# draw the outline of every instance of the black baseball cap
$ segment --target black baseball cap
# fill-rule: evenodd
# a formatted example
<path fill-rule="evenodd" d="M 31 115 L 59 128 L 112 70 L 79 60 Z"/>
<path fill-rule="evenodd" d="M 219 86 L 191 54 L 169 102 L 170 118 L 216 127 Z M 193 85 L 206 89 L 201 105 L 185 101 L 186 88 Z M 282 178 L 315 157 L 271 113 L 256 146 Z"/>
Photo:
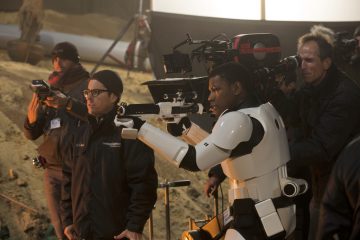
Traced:
<path fill-rule="evenodd" d="M 78 63 L 80 59 L 77 48 L 72 43 L 66 42 L 61 42 L 57 44 L 56 44 L 52 52 L 52 58 L 58 57 L 61 59 L 66 59 L 71 61 L 75 63 Z"/>

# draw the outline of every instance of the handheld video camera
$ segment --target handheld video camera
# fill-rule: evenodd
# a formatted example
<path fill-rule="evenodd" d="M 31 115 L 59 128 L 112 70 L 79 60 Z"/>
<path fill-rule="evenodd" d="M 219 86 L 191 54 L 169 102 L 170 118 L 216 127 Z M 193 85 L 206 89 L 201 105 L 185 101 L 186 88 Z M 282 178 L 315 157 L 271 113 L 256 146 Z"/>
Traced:
<path fill-rule="evenodd" d="M 50 87 L 45 81 L 41 80 L 32 80 L 30 87 L 34 93 L 36 93 L 40 101 L 44 101 L 47 97 L 52 95 L 52 91 Z"/>

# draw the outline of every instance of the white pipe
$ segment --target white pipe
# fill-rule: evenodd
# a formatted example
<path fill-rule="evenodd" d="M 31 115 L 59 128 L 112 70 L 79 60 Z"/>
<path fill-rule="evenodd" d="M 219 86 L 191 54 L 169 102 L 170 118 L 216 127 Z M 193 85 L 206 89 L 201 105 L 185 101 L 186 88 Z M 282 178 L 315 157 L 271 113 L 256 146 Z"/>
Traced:
<path fill-rule="evenodd" d="M 39 43 L 44 46 L 46 55 L 50 55 L 51 51 L 56 44 L 60 42 L 66 41 L 70 42 L 76 46 L 79 52 L 81 60 L 93 62 L 98 62 L 99 60 L 110 47 L 114 40 L 94 37 L 90 36 L 83 36 L 72 34 L 63 33 L 47 31 L 41 31 L 39 35 L 40 39 Z M 17 25 L 8 25 L 0 24 L 0 48 L 7 49 L 7 42 L 11 40 L 19 39 L 20 35 L 20 31 Z M 110 54 L 120 61 L 124 62 L 125 54 L 127 48 L 129 44 L 128 42 L 119 41 L 112 50 Z M 110 64 L 117 64 L 116 62 L 111 59 L 112 58 L 106 57 L 103 63 Z"/>

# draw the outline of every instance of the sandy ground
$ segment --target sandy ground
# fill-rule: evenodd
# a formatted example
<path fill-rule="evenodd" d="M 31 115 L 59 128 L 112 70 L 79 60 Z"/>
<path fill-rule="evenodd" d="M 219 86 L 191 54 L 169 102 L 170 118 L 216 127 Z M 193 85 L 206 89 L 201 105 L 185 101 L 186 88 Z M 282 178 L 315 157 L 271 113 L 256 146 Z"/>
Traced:
<path fill-rule="evenodd" d="M 24 139 L 22 132 L 22 126 L 26 113 L 28 103 L 32 94 L 28 84 L 34 79 L 46 79 L 51 70 L 51 63 L 49 59 L 43 60 L 36 66 L 10 61 L 5 50 L 0 50 L 0 56 L 0 231 L 6 227 L 10 230 L 10 239 L 14 240 L 35 239 L 44 239 L 43 235 L 51 229 L 48 222 L 46 205 L 43 193 L 42 170 L 34 168 L 31 161 L 32 157 L 36 156 L 36 147 L 40 140 L 34 142 Z M 193 173 L 179 169 L 161 158 L 157 157 L 156 166 L 159 176 L 159 182 L 187 179 L 191 180 L 191 186 L 175 188 L 170 190 L 171 239 L 179 239 L 183 231 L 188 229 L 188 216 L 197 219 L 204 219 L 205 215 L 212 214 L 212 199 L 208 199 L 202 192 L 204 182 L 207 177 L 205 172 Z M 117 33 L 119 28 L 125 21 L 110 17 L 95 14 L 83 15 L 66 15 L 52 11 L 46 11 L 44 29 L 55 31 L 64 31 L 72 33 L 110 38 L 114 37 Z M 144 81 L 153 80 L 153 75 L 149 73 L 130 72 L 129 77 L 127 70 L 114 67 L 102 67 L 112 69 L 118 72 L 124 80 L 125 90 L 122 100 L 131 103 L 147 103 L 152 101 L 146 87 L 139 85 Z M 166 234 L 164 198 L 164 189 L 159 189 L 156 207 L 153 212 L 154 226 L 154 239 L 165 239 Z M 17 24 L 17 17 L 15 13 L 0 13 L 0 23 Z M 86 69 L 91 71 L 94 64 L 88 63 L 83 63 Z M 143 238 L 148 239 L 148 230 L 146 225 Z"/>

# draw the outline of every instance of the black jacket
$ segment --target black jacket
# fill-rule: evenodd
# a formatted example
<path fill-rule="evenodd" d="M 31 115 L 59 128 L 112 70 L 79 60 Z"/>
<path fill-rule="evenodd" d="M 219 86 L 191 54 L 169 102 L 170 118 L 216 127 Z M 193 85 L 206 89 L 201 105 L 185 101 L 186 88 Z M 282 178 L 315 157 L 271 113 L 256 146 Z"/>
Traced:
<path fill-rule="evenodd" d="M 43 141 L 38 148 L 38 153 L 46 159 L 46 167 L 55 168 L 61 169 L 62 162 L 64 157 L 63 149 L 65 149 L 68 142 L 69 133 L 75 129 L 79 123 L 79 118 L 73 114 L 68 112 L 65 108 L 57 109 L 51 108 L 43 104 L 37 121 L 33 124 L 29 124 L 28 118 L 25 119 L 24 128 L 24 134 L 29 140 L 34 140 L 43 135 Z M 77 109 L 76 112 L 86 112 L 85 98 L 82 93 L 83 90 L 87 88 L 87 81 L 89 74 L 80 64 L 75 68 L 78 70 L 71 72 L 74 74 L 67 74 L 66 78 L 72 79 L 71 84 L 65 85 L 61 85 L 62 87 L 56 88 L 68 96 L 74 98 L 73 107 Z M 51 128 L 51 122 L 55 119 L 60 119 L 60 127 L 56 128 Z"/>
<path fill-rule="evenodd" d="M 322 202 L 320 214 L 320 220 L 318 232 L 318 239 L 332 239 L 351 240 L 360 239 L 360 136 L 355 141 L 351 142 L 344 150 L 335 163 L 326 188 Z M 338 235 L 338 238 L 334 238 L 333 235 Z"/>
<path fill-rule="evenodd" d="M 74 224 L 77 235 L 82 238 L 92 236 L 98 238 L 111 238 L 126 229 L 141 233 L 156 201 L 157 174 L 154 168 L 154 155 L 151 149 L 138 140 L 125 140 L 120 137 L 120 129 L 113 124 L 115 110 L 103 117 L 97 120 L 89 116 L 89 122 L 79 127 L 74 136 L 73 147 L 71 157 L 64 163 L 63 170 L 62 216 L 64 226 Z"/>
<path fill-rule="evenodd" d="M 290 144 L 291 166 L 309 166 L 311 171 L 313 198 L 318 208 L 333 164 L 340 152 L 349 141 L 360 132 L 360 90 L 355 83 L 348 78 L 333 65 L 329 70 L 326 76 L 318 86 L 314 87 L 303 87 L 297 94 L 296 98 L 298 118 L 298 133 L 295 141 Z"/>

